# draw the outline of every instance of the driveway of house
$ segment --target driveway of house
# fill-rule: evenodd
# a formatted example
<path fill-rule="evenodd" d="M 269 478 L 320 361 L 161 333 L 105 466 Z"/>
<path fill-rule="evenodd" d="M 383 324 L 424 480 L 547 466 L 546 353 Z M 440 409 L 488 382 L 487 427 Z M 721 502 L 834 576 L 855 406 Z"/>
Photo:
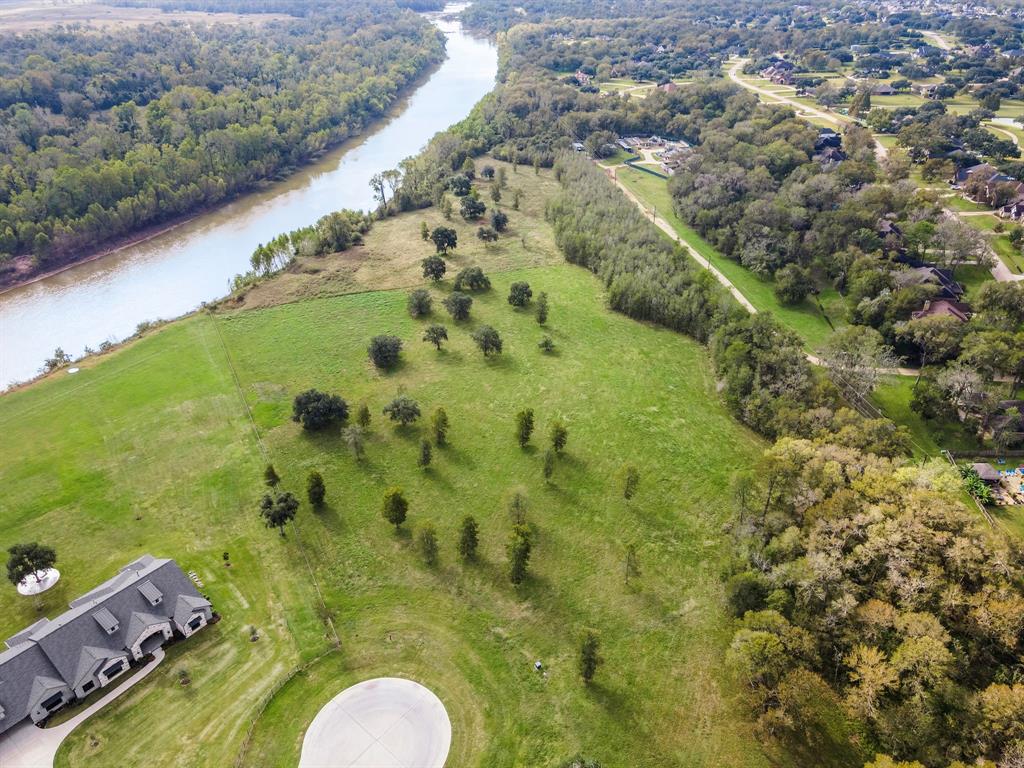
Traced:
<path fill-rule="evenodd" d="M 378 678 L 349 687 L 325 705 L 310 724 L 303 742 L 299 768 L 443 768 L 451 744 L 451 724 L 442 702 L 430 690 L 415 682 L 399 678 Z"/>
<path fill-rule="evenodd" d="M 153 654 L 153 659 L 128 681 L 103 697 L 71 719 L 57 726 L 43 729 L 37 727 L 27 720 L 14 727 L 0 738 L 0 768 L 52 768 L 55 756 L 63 740 L 80 724 L 151 673 L 164 658 L 163 649 L 157 649 Z"/>

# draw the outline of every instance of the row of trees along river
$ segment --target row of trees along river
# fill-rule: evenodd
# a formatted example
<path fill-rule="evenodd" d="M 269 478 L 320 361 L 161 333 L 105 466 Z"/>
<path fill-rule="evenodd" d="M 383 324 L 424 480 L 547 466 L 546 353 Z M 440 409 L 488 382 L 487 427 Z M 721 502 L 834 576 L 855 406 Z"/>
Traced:
<path fill-rule="evenodd" d="M 140 323 L 179 316 L 205 302 L 227 294 L 232 277 L 249 269 L 249 258 L 255 247 L 281 233 L 312 223 L 322 215 L 342 208 L 369 209 L 375 205 L 369 181 L 374 174 L 397 166 L 401 160 L 416 153 L 437 132 L 462 119 L 493 86 L 497 70 L 497 52 L 491 43 L 468 35 L 450 14 L 460 7 L 452 5 L 430 19 L 447 34 L 447 56 L 443 64 L 396 110 L 395 116 L 360 138 L 324 155 L 318 162 L 261 191 L 246 195 L 144 241 L 0 294 L 0 389 L 33 377 L 57 346 L 74 357 L 107 341 L 116 341 L 131 335 Z"/>

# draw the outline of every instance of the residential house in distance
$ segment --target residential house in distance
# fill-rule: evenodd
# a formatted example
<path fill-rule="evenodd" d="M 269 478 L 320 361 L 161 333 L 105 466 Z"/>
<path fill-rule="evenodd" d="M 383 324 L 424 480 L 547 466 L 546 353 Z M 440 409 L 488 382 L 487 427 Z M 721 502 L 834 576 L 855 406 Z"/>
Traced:
<path fill-rule="evenodd" d="M 762 78 L 767 79 L 776 84 L 789 85 L 793 84 L 793 73 L 796 67 L 792 63 L 784 60 L 775 60 L 767 67 L 759 72 Z"/>
<path fill-rule="evenodd" d="M 830 168 L 838 165 L 847 159 L 847 155 L 841 150 L 842 138 L 837 132 L 829 128 L 821 128 L 814 146 L 815 153 L 813 158 L 825 168 Z"/>
<path fill-rule="evenodd" d="M 925 317 L 944 316 L 948 316 L 953 317 L 961 322 L 967 322 L 970 318 L 972 313 L 970 307 L 966 304 L 960 302 L 943 299 L 926 301 L 922 309 L 911 313 L 911 319 L 920 319 Z"/>
<path fill-rule="evenodd" d="M 950 182 L 954 189 L 962 190 L 964 197 L 975 202 L 995 207 L 997 215 L 1019 221 L 1024 215 L 1024 183 L 1000 171 L 986 162 L 975 165 L 958 169 Z"/>
<path fill-rule="evenodd" d="M 874 86 L 872 90 L 872 94 L 878 96 L 891 96 L 896 94 L 896 90 L 890 85 L 886 83 L 881 83 Z"/>
<path fill-rule="evenodd" d="M 918 285 L 935 285 L 937 290 L 934 299 L 944 299 L 958 303 L 965 293 L 962 285 L 953 279 L 952 274 L 947 270 L 928 265 L 924 265 L 896 272 L 894 276 L 897 285 L 902 288 Z"/>
<path fill-rule="evenodd" d="M 37 724 L 65 705 L 103 687 L 176 635 L 187 638 L 205 626 L 213 617 L 210 601 L 205 599 L 173 560 L 144 556 L 122 568 L 117 575 L 70 603 L 69 610 L 54 619 L 41 619 L 6 641 L 7 649 L 0 653 L 0 735 L 27 718 Z"/>

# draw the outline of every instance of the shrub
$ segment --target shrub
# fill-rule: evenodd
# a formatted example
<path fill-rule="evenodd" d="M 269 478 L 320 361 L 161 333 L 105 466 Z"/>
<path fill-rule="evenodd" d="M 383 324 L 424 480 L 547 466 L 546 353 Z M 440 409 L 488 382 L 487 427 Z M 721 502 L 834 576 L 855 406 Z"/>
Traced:
<path fill-rule="evenodd" d="M 791 264 L 782 268 L 775 273 L 774 292 L 779 301 L 787 305 L 795 305 L 801 303 L 811 291 L 811 281 L 809 272 L 795 264 Z"/>
<path fill-rule="evenodd" d="M 348 415 L 348 407 L 345 401 L 337 395 L 326 394 L 314 389 L 310 389 L 296 396 L 293 403 L 292 421 L 301 423 L 304 429 L 313 431 L 325 428 L 335 422 L 344 421 Z"/>
<path fill-rule="evenodd" d="M 508 229 L 508 215 L 501 211 L 493 211 L 491 217 L 491 225 L 494 230 L 499 233 L 504 232 Z"/>
<path fill-rule="evenodd" d="M 481 201 L 472 197 L 462 197 L 460 208 L 460 215 L 466 220 L 476 220 L 482 217 L 486 211 L 486 205 Z"/>
<path fill-rule="evenodd" d="M 424 289 L 416 289 L 409 294 L 407 301 L 407 307 L 410 314 L 414 319 L 431 313 L 432 306 L 432 299 L 430 293 Z"/>
<path fill-rule="evenodd" d="M 491 286 L 491 282 L 479 266 L 463 268 L 456 276 L 453 286 L 455 291 L 473 290 L 474 291 L 489 290 Z"/>
<path fill-rule="evenodd" d="M 392 421 L 399 422 L 402 426 L 406 426 L 419 418 L 421 413 L 417 402 L 406 395 L 400 395 L 395 398 L 383 409 L 383 413 L 389 416 Z"/>
<path fill-rule="evenodd" d="M 508 303 L 516 307 L 524 307 L 529 303 L 532 297 L 532 291 L 528 283 L 524 282 L 513 282 L 510 287 L 510 292 L 508 298 Z"/>
<path fill-rule="evenodd" d="M 473 301 L 471 297 L 463 293 L 455 291 L 448 296 L 442 302 L 446 309 L 454 320 L 459 321 L 466 320 L 469 316 L 471 306 Z"/>
<path fill-rule="evenodd" d="M 472 337 L 478 347 L 483 353 L 485 357 L 502 352 L 502 341 L 498 332 L 492 327 L 488 325 L 483 325 L 473 332 Z"/>
<path fill-rule="evenodd" d="M 373 338 L 368 348 L 368 353 L 371 360 L 378 368 L 386 369 L 392 367 L 398 362 L 402 346 L 401 340 L 397 337 L 389 335 L 380 335 Z"/>
<path fill-rule="evenodd" d="M 421 261 L 423 278 L 432 280 L 436 282 L 442 280 L 447 270 L 446 261 L 440 256 L 436 254 L 428 257 Z"/>

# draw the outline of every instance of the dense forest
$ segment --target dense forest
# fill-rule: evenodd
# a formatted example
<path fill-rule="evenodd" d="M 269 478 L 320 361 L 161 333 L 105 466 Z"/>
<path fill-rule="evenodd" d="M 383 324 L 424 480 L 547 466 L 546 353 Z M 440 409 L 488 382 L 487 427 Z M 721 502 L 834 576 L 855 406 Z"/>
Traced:
<path fill-rule="evenodd" d="M 216 203 L 310 160 L 332 145 L 359 133 L 393 104 L 401 91 L 443 56 L 443 35 L 420 16 L 385 2 L 345 2 L 300 19 L 239 26 L 159 24 L 112 31 L 69 29 L 5 36 L 0 39 L 0 264 L 22 253 L 34 253 L 36 269 L 48 268 L 110 239 Z"/>

